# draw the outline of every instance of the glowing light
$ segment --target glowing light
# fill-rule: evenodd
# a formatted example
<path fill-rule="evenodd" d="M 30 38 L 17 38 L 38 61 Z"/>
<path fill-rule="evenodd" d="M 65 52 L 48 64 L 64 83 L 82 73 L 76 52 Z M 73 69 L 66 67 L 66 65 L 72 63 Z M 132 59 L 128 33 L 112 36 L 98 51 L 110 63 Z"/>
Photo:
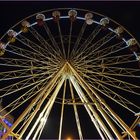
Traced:
<path fill-rule="evenodd" d="M 71 139 L 73 138 L 69 137 L 65 140 L 73 140 Z"/>

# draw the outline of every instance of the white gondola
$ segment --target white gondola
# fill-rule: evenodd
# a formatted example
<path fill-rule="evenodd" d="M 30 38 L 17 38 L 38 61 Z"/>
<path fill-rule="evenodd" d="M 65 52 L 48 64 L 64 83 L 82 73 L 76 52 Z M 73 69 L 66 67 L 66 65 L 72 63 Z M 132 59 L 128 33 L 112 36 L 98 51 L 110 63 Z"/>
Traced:
<path fill-rule="evenodd" d="M 60 17 L 61 14 L 60 11 L 53 11 L 52 14 L 52 16 L 56 18 L 56 17 Z"/>
<path fill-rule="evenodd" d="M 94 20 L 93 22 L 93 19 L 90 19 L 86 20 L 87 25 L 89 25 L 93 24 Z"/>
<path fill-rule="evenodd" d="M 123 33 L 124 31 L 124 29 L 120 26 L 115 29 L 115 33 L 119 35 Z"/>
<path fill-rule="evenodd" d="M 36 17 L 37 20 L 44 20 L 45 19 L 45 15 L 43 14 L 37 14 Z"/>
<path fill-rule="evenodd" d="M 93 14 L 91 13 L 87 13 L 86 12 L 85 17 L 86 20 L 91 19 L 93 18 Z"/>
<path fill-rule="evenodd" d="M 27 21 L 25 20 L 20 24 L 24 27 L 29 27 L 30 25 L 31 24 Z"/>
<path fill-rule="evenodd" d="M 93 19 L 91 18 L 93 18 L 93 14 L 91 13 L 86 13 L 85 16 L 85 20 L 88 25 L 91 25 L 93 23 Z"/>
<path fill-rule="evenodd" d="M 105 26 L 109 24 L 109 18 L 105 17 L 107 18 L 103 18 L 100 20 L 100 24 L 103 26 Z"/>
<path fill-rule="evenodd" d="M 77 11 L 75 10 L 71 10 L 68 12 L 68 16 L 71 17 L 76 17 L 77 15 Z"/>
<path fill-rule="evenodd" d="M 10 31 L 9 29 L 7 33 L 9 37 L 15 37 L 16 36 L 16 32 L 14 30 L 10 29 Z"/>
<path fill-rule="evenodd" d="M 128 46 L 133 46 L 137 44 L 137 41 L 133 38 L 132 38 L 128 40 L 127 43 Z"/>

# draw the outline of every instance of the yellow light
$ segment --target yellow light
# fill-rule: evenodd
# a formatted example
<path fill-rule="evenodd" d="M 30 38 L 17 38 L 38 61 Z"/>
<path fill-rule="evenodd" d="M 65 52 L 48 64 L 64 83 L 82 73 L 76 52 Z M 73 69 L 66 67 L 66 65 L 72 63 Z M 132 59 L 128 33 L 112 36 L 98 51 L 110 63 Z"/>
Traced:
<path fill-rule="evenodd" d="M 69 137 L 65 140 L 73 140 L 71 139 L 73 138 Z"/>

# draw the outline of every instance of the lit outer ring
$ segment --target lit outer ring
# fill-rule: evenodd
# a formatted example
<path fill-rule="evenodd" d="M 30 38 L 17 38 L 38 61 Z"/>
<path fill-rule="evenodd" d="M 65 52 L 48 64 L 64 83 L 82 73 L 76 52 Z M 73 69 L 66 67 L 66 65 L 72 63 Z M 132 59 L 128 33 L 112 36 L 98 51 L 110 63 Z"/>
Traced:
<path fill-rule="evenodd" d="M 67 19 L 70 17 L 68 16 L 60 16 L 60 19 Z M 136 60 L 139 60 L 139 58 L 136 52 L 133 52 L 134 56 L 135 54 Z M 130 46 L 127 45 L 127 40 L 124 38 L 121 39 L 126 43 L 126 48 Z M 79 16 L 75 17 L 80 20 L 84 20 L 85 22 L 85 18 L 81 17 L 77 17 Z M 50 18 L 45 18 L 44 21 L 49 21 L 53 19 L 52 17 Z M 93 23 L 100 25 L 101 25 L 100 22 L 93 20 Z M 19 32 L 17 32 L 15 36 L 13 37 L 15 37 L 22 33 L 21 29 Z M 35 22 L 29 25 L 31 26 L 28 27 L 31 27 L 37 24 L 37 22 Z M 116 35 L 116 33 L 113 29 L 109 27 L 108 30 L 110 30 L 110 31 L 115 33 Z M 5 45 L 5 49 L 7 46 L 10 42 L 9 40 Z M 126 32 L 133 37 L 129 32 L 125 29 Z M 114 21 L 112 19 L 110 20 L 114 22 L 114 23 L 120 25 Z M 99 14 L 99 16 L 103 16 L 101 15 Z M 33 16 L 28 16 L 31 17 Z M 139 45 L 138 42 L 137 44 Z"/>

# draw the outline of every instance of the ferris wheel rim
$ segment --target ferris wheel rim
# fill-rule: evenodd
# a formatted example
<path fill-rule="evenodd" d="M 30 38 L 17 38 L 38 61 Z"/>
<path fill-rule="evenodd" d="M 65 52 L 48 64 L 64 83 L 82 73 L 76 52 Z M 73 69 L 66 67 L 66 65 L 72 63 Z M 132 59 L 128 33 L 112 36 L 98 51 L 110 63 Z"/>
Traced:
<path fill-rule="evenodd" d="M 101 14 L 97 12 L 95 12 L 91 10 L 82 9 L 78 8 L 52 8 L 54 9 L 39 11 L 41 12 L 37 12 L 33 14 L 30 14 L 32 15 L 26 17 L 21 20 L 16 24 L 9 28 L 9 29 L 13 29 L 14 28 L 18 25 L 22 23 L 21 22 L 37 15 L 37 14 L 41 14 L 54 11 L 59 10 L 77 10 L 81 11 L 88 12 L 95 14 L 98 16 L 102 17 L 103 19 L 103 17 L 106 18 L 104 17 L 110 18 L 108 19 L 117 25 L 122 27 L 127 34 L 128 34 L 133 38 L 135 38 L 132 33 L 131 33 L 123 26 L 119 23 L 117 22 L 113 19 L 103 14 Z M 45 18 L 46 21 L 52 20 L 52 17 L 48 18 Z M 99 21 L 93 20 L 94 22 L 95 23 L 100 25 Z M 115 33 L 115 32 L 112 28 L 108 27 L 109 30 Z M 2 38 L 8 33 L 6 32 L 0 39 L 0 40 L 4 39 Z M 86 19 L 82 17 L 78 17 L 80 18 L 79 19 L 84 20 Z M 139 47 L 140 49 L 140 43 L 136 40 Z M 35 24 L 36 26 L 36 22 L 34 22 L 30 25 L 34 25 Z M 126 38 L 121 38 L 126 42 L 127 44 L 127 40 L 124 39 Z M 23 31 L 19 31 L 18 34 L 19 34 Z M 68 18 L 69 17 L 65 16 L 64 17 Z M 63 16 L 60 16 L 60 18 L 63 17 Z"/>

